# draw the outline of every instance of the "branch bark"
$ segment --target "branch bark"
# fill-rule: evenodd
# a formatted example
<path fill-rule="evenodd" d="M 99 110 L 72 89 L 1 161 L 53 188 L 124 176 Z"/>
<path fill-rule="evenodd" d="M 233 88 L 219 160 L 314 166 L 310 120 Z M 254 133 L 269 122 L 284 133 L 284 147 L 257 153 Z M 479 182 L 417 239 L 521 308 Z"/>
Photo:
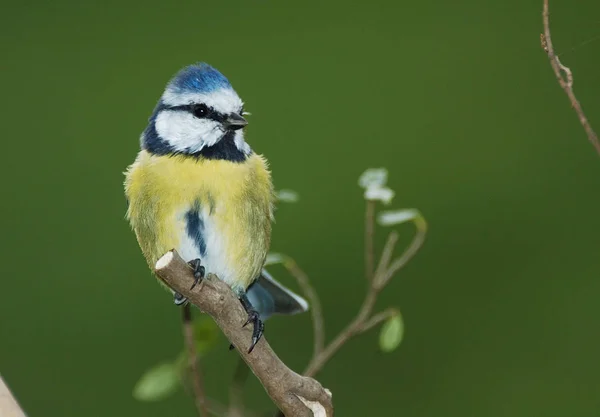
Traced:
<path fill-rule="evenodd" d="M 570 69 L 562 64 L 559 58 L 555 53 L 552 42 L 549 21 L 549 0 L 543 0 L 543 22 L 544 32 L 541 36 L 541 41 L 542 47 L 547 54 L 556 77 L 561 87 L 565 92 L 581 123 L 587 135 L 590 142 L 594 147 L 599 156 L 600 154 L 600 142 L 597 135 L 591 126 L 580 104 L 573 91 L 573 76 Z"/>
<path fill-rule="evenodd" d="M 239 301 L 227 284 L 209 273 L 201 285 L 190 291 L 194 279 L 191 268 L 174 250 L 168 252 L 155 264 L 155 274 L 168 286 L 181 294 L 202 311 L 210 315 L 233 345 L 263 386 L 270 397 L 280 410 L 288 417 L 313 417 L 315 408 L 326 413 L 322 416 L 333 417 L 333 407 L 330 392 L 314 379 L 300 375 L 288 368 L 274 352 L 264 336 L 251 353 L 247 353 L 251 340 L 251 329 L 243 326 L 247 317 Z"/>
<path fill-rule="evenodd" d="M 0 416 L 5 417 L 25 417 L 24 413 L 9 389 L 0 375 Z"/>

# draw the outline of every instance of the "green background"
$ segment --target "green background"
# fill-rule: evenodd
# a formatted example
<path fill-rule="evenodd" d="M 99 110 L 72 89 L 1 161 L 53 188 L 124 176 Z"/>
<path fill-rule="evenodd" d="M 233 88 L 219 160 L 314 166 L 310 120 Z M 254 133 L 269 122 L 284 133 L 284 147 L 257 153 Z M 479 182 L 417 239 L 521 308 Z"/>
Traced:
<path fill-rule="evenodd" d="M 277 188 L 292 188 L 301 195 L 300 203 L 278 209 L 272 250 L 292 255 L 312 278 L 322 298 L 330 338 L 355 314 L 364 291 L 362 237 L 364 202 L 356 179 L 366 167 L 386 166 L 390 172 L 389 185 L 398 192 L 392 207 L 419 207 L 431 228 L 424 248 L 382 295 L 378 306 L 399 305 L 406 322 L 406 339 L 396 352 L 385 355 L 378 350 L 376 330 L 350 343 L 329 363 L 318 379 L 333 392 L 338 416 L 396 415 L 413 417 L 600 416 L 600 163 L 540 49 L 541 1 L 525 1 L 217 2 L 13 1 L 2 7 L 2 179 L 0 327 L 0 370 L 30 416 L 194 416 L 193 402 L 182 392 L 161 403 L 139 403 L 131 397 L 132 387 L 145 368 L 176 355 L 182 344 L 178 311 L 150 274 L 125 219 L 122 172 L 136 155 L 140 134 L 168 78 L 182 66 L 201 60 L 211 63 L 228 77 L 252 113 L 247 137 L 252 147 L 269 158 Z M 597 0 L 565 1 L 551 3 L 554 43 L 563 60 L 575 73 L 575 89 L 593 125 L 600 129 L 600 39 L 600 4 Z M 307 363 L 312 345 L 309 315 L 268 321 L 268 339 L 290 367 L 299 370 Z M 204 366 L 209 396 L 223 400 L 237 360 L 223 339 Z M 258 411 L 273 408 L 261 387 L 252 379 L 246 392 L 249 406 Z M 292 288 L 295 284 L 281 268 L 271 271 Z M 407 241 L 413 231 L 407 226 L 399 228 Z M 388 230 L 377 229 L 379 248 Z"/>

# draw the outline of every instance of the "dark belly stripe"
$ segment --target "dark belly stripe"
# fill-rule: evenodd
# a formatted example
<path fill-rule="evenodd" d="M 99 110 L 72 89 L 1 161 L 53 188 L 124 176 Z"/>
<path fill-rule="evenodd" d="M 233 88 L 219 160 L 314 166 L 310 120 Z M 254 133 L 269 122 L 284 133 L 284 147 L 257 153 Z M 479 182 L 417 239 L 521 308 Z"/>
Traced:
<path fill-rule="evenodd" d="M 186 231 L 188 235 L 194 242 L 202 257 L 206 256 L 206 243 L 204 237 L 204 223 L 200 216 L 201 207 L 199 202 L 196 202 L 193 208 L 187 212 L 185 216 L 186 222 Z"/>

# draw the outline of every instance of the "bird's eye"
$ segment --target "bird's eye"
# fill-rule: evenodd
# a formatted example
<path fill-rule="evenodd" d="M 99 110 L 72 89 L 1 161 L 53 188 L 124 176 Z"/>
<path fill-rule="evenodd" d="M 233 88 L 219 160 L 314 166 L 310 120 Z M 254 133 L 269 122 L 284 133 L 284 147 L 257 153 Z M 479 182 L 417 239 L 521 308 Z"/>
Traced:
<path fill-rule="evenodd" d="M 204 104 L 199 104 L 194 106 L 192 111 L 193 111 L 194 116 L 198 118 L 204 118 L 208 116 L 210 111 L 208 107 Z"/>

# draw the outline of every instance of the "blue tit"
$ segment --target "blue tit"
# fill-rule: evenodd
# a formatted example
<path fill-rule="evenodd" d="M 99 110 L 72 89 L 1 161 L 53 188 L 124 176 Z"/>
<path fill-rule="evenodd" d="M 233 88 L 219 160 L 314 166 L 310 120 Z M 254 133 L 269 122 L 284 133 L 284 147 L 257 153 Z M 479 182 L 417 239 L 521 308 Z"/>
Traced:
<path fill-rule="evenodd" d="M 264 327 L 263 320 L 274 314 L 294 314 L 308 310 L 307 302 L 274 280 L 263 268 L 270 243 L 273 215 L 274 193 L 270 174 L 265 158 L 253 152 L 243 136 L 247 124 L 242 101 L 229 82 L 219 71 L 203 62 L 183 68 L 168 83 L 141 136 L 141 150 L 126 172 L 125 189 L 128 202 L 127 217 L 151 270 L 159 258 L 173 248 L 191 265 L 197 282 L 207 273 L 212 273 L 228 284 L 239 298 L 253 327 L 251 351 L 262 335 Z M 174 292 L 175 304 L 183 304 L 188 300 Z"/>

